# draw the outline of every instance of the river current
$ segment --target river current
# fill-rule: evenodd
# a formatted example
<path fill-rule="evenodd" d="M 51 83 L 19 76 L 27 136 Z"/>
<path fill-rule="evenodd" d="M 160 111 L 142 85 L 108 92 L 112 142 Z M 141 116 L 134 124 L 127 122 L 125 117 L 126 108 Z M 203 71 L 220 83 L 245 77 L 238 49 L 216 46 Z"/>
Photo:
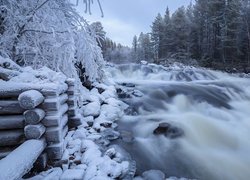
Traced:
<path fill-rule="evenodd" d="M 160 170 L 167 176 L 183 177 L 192 179 L 217 180 L 246 180 L 250 178 L 250 79 L 242 75 L 233 75 L 225 73 L 191 67 L 180 66 L 166 67 L 151 64 L 147 65 L 128 64 L 109 67 L 106 69 L 116 84 L 118 93 L 121 100 L 125 102 L 128 106 L 122 119 L 118 121 L 118 130 L 121 134 L 120 144 L 132 157 L 136 161 L 137 173 L 138 174 L 151 169 Z"/>

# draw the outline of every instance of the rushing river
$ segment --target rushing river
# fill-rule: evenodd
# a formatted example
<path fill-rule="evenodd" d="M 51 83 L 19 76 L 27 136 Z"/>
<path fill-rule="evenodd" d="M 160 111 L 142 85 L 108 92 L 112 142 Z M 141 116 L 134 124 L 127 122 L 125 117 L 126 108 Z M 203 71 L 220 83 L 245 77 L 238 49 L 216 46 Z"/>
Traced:
<path fill-rule="evenodd" d="M 152 65 L 139 65 L 131 64 L 129 65 L 121 65 L 114 67 L 109 67 L 108 70 L 116 83 L 119 95 L 122 100 L 129 105 L 124 116 L 118 123 L 118 129 L 121 133 L 122 139 L 119 143 L 128 151 L 136 162 L 137 166 L 137 174 L 152 169 L 160 170 L 165 173 L 167 177 L 171 176 L 209 180 L 246 180 L 250 179 L 250 79 L 224 73 L 188 67 L 176 67 L 164 68 L 160 66 Z"/>

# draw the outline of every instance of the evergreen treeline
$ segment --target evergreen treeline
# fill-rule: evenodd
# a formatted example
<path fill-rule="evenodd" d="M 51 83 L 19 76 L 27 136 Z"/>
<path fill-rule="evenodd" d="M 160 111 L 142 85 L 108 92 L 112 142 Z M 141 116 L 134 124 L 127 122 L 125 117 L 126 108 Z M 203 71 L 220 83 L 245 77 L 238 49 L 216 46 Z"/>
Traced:
<path fill-rule="evenodd" d="M 109 62 L 117 63 L 117 64 L 130 62 L 132 58 L 131 57 L 131 48 L 121 45 L 123 44 L 118 43 L 107 37 L 106 38 L 106 33 L 101 23 L 102 22 L 95 22 L 91 24 L 91 26 L 92 32 L 95 37 L 99 47 L 102 49 L 102 53 L 105 60 Z"/>
<path fill-rule="evenodd" d="M 145 34 L 141 33 L 137 39 L 136 35 L 133 40 L 133 54 L 135 59 L 139 61 L 141 60 L 152 61 L 156 63 L 164 63 L 166 59 L 185 60 L 195 59 L 203 66 L 221 69 L 226 67 L 239 68 L 244 68 L 249 67 L 250 63 L 250 0 L 196 0 L 194 5 L 190 4 L 187 8 L 182 7 L 176 10 L 171 16 L 168 7 L 164 15 L 158 14 L 151 26 L 152 29 L 150 33 Z"/>

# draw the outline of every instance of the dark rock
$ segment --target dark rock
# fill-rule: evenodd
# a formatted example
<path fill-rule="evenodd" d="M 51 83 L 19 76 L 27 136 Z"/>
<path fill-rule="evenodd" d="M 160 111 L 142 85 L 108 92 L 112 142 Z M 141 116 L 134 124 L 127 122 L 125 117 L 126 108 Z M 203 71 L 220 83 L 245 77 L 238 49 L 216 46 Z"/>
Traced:
<path fill-rule="evenodd" d="M 160 123 L 158 126 L 153 132 L 155 135 L 164 135 L 169 138 L 172 139 L 182 136 L 183 136 L 184 133 L 183 130 L 168 123 Z"/>
<path fill-rule="evenodd" d="M 100 95 L 101 94 L 105 91 L 103 88 L 97 87 L 96 87 Z"/>
<path fill-rule="evenodd" d="M 119 88 L 120 89 L 117 89 L 118 98 L 122 98 L 120 99 L 127 98 L 131 98 L 131 95 L 129 94 L 123 90 Z"/>
<path fill-rule="evenodd" d="M 75 159 L 74 164 L 77 165 L 81 164 L 81 160 L 76 160 Z"/>
<path fill-rule="evenodd" d="M 106 128 L 111 128 L 112 126 L 112 122 L 104 122 L 99 124 L 101 125 L 99 126 L 102 126 Z"/>
<path fill-rule="evenodd" d="M 93 122 L 91 121 L 87 121 L 88 126 L 92 126 L 91 127 L 93 126 Z"/>
<path fill-rule="evenodd" d="M 92 83 L 91 81 L 87 80 L 86 81 L 82 81 L 82 85 L 88 89 L 91 90 L 93 88 Z"/>

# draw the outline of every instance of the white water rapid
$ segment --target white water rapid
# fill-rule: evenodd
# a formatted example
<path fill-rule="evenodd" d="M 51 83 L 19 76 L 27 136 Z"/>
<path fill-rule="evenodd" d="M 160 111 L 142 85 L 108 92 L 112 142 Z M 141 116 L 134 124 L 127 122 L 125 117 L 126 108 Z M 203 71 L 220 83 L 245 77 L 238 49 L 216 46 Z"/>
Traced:
<path fill-rule="evenodd" d="M 138 174 L 151 169 L 160 170 L 165 173 L 167 177 L 171 176 L 209 180 L 250 180 L 250 79 L 246 77 L 241 77 L 224 73 L 188 67 L 177 67 L 166 68 L 155 65 L 139 65 L 132 64 L 110 67 L 106 68 L 112 78 L 117 84 L 117 88 L 121 99 L 129 105 L 125 115 L 118 123 L 118 130 L 120 131 L 122 138 L 119 143 L 127 150 L 136 161 Z"/>

